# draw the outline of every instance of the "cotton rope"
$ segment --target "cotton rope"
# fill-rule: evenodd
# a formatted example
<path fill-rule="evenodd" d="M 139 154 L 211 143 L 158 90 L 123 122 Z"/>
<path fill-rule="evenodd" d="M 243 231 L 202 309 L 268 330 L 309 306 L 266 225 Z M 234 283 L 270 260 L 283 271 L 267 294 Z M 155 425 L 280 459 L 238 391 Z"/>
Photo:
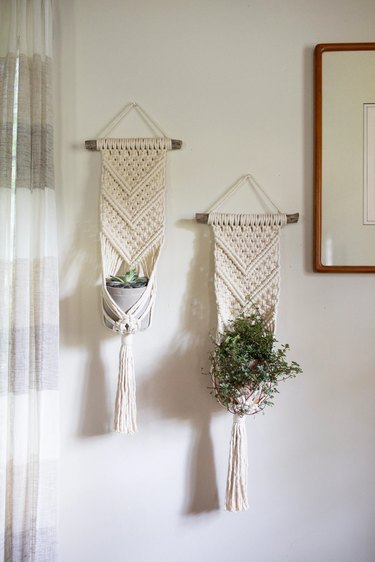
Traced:
<path fill-rule="evenodd" d="M 215 274 L 214 278 L 218 318 L 217 322 L 218 334 L 222 333 L 228 323 L 247 307 L 251 309 L 252 304 L 256 305 L 269 328 L 274 331 L 275 325 L 280 283 L 280 247 L 279 238 L 280 230 L 287 222 L 286 214 L 279 212 L 268 214 L 236 214 L 216 212 L 225 200 L 232 195 L 245 180 L 249 181 L 250 185 L 261 190 L 268 200 L 273 203 L 252 176 L 246 174 L 209 210 L 208 223 L 212 225 L 214 241 Z M 233 414 L 233 420 L 228 467 L 225 507 L 227 511 L 244 511 L 248 509 L 247 484 L 248 461 L 245 417 L 237 413 L 246 405 L 248 414 L 254 414 L 262 410 L 262 404 L 259 400 L 260 392 L 249 396 L 245 394 L 228 408 Z M 215 379 L 213 385 L 215 389 Z"/>
<path fill-rule="evenodd" d="M 166 134 L 157 122 L 148 115 L 144 109 L 136 102 L 131 102 L 126 104 L 124 108 L 113 119 L 97 136 L 100 138 L 107 137 L 120 122 L 130 113 L 132 109 L 135 109 L 140 116 L 149 127 L 155 132 L 162 137 L 167 138 Z"/>
<path fill-rule="evenodd" d="M 123 433 L 133 433 L 137 431 L 136 414 L 136 386 L 132 345 L 133 335 L 140 330 L 142 320 L 152 312 L 156 291 L 156 268 L 164 239 L 165 211 L 165 184 L 166 154 L 171 148 L 171 138 L 157 138 L 112 139 L 106 138 L 97 140 L 97 147 L 102 153 L 102 173 L 100 202 L 103 315 L 106 325 L 121 335 L 118 383 L 115 407 L 114 426 L 115 431 Z M 127 271 L 134 268 L 139 270 L 150 279 L 144 292 L 137 302 L 127 311 L 122 310 L 116 303 L 108 291 L 105 280 L 110 276 L 116 276 L 120 270 Z"/>

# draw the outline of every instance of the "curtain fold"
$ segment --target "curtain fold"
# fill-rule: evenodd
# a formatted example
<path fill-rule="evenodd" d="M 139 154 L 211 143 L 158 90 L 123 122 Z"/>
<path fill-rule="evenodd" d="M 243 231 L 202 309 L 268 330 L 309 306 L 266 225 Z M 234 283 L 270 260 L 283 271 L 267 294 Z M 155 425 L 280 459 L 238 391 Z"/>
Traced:
<path fill-rule="evenodd" d="M 53 155 L 52 90 L 52 0 L 0 0 L 0 561 L 56 561 L 56 515 L 58 440 L 58 283 Z"/>

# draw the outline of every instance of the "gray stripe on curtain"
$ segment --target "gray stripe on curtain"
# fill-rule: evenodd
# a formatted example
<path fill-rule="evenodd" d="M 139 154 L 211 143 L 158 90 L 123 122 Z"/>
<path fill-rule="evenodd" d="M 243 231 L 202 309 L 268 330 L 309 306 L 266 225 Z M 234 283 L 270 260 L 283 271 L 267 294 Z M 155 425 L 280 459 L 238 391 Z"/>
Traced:
<path fill-rule="evenodd" d="M 30 530 L 12 534 L 11 529 L 8 530 L 9 538 L 6 542 L 6 547 L 4 552 L 6 561 L 17 562 L 23 562 L 30 559 L 39 562 L 50 562 L 55 560 L 55 553 L 57 546 L 57 534 L 55 528 L 40 528 L 36 527 L 36 530 Z M 4 549 L 4 545 L 0 544 L 0 549 Z M 26 549 L 25 545 L 31 545 L 31 547 Z"/>
<path fill-rule="evenodd" d="M 53 189 L 54 185 L 53 152 L 53 130 L 52 126 L 43 127 L 33 126 L 32 127 L 20 124 L 18 128 L 17 137 L 17 172 L 16 187 L 34 189 L 38 188 L 43 189 L 47 187 Z"/>
<path fill-rule="evenodd" d="M 46 258 L 41 260 L 36 258 L 32 263 L 24 259 L 15 261 L 15 272 L 14 287 L 17 297 L 14 304 L 14 315 L 15 321 L 9 341 L 7 334 L 8 327 L 0 325 L 0 358 L 7 359 L 9 372 L 7 377 L 0 377 L 0 395 L 12 392 L 19 394 L 27 392 L 32 389 L 43 390 L 58 390 L 58 304 L 54 292 L 48 289 L 57 287 L 57 258 Z M 11 264 L 0 260 L 0 277 L 5 277 L 11 270 Z M 2 319 L 5 314 L 0 310 Z M 0 373 L 4 370 L 1 366 Z"/>
<path fill-rule="evenodd" d="M 17 160 L 16 187 L 32 189 L 49 187 L 54 189 L 53 133 L 51 98 L 52 70 L 51 61 L 48 57 L 43 61 L 40 55 L 35 55 L 30 59 L 25 55 L 20 55 L 19 68 L 19 91 L 17 137 L 17 146 L 16 150 Z M 13 115 L 15 60 L 16 55 L 12 54 L 0 60 L 0 106 L 4 109 L 0 121 L 0 188 L 11 188 L 13 127 L 12 123 Z"/>
<path fill-rule="evenodd" d="M 26 560 L 34 560 L 38 562 L 50 562 L 55 559 L 57 532 L 55 527 L 49 527 L 45 525 L 47 518 L 40 519 L 38 508 L 38 502 L 43 501 L 47 503 L 52 511 L 56 510 L 57 461 L 40 461 L 36 458 L 25 465 L 15 465 L 11 459 L 7 464 L 7 476 L 9 483 L 6 501 L 7 511 L 13 515 L 8 519 L 5 531 L 5 545 L 0 543 L 0 548 L 4 552 L 6 561 L 19 562 Z M 24 519 L 24 510 L 18 510 L 14 508 L 14 496 L 17 496 L 20 503 L 24 502 L 28 504 L 28 518 Z M 42 494 L 40 495 L 33 493 L 37 488 Z"/>
<path fill-rule="evenodd" d="M 12 127 L 14 96 L 14 84 L 16 61 L 16 55 L 10 52 L 6 57 L 0 58 L 0 187 L 9 187 L 11 183 L 12 155 Z"/>

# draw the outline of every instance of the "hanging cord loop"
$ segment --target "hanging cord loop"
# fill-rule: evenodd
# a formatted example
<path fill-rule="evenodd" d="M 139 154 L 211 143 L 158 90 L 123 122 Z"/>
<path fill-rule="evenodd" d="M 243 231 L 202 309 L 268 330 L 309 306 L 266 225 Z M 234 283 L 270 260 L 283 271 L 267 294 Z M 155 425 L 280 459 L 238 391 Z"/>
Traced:
<path fill-rule="evenodd" d="M 122 109 L 98 135 L 98 139 L 99 138 L 107 137 L 120 122 L 129 114 L 132 109 L 135 109 L 140 116 L 151 129 L 155 132 L 155 131 L 163 137 L 168 138 L 167 134 L 163 130 L 146 112 L 137 102 L 130 102 Z"/>
<path fill-rule="evenodd" d="M 272 206 L 276 209 L 279 214 L 283 214 L 277 206 L 272 200 L 266 192 L 254 178 L 250 173 L 239 178 L 232 187 L 229 188 L 219 199 L 207 212 L 210 214 L 217 211 L 220 206 L 234 194 L 243 183 L 247 180 L 250 186 L 259 190 Z"/>

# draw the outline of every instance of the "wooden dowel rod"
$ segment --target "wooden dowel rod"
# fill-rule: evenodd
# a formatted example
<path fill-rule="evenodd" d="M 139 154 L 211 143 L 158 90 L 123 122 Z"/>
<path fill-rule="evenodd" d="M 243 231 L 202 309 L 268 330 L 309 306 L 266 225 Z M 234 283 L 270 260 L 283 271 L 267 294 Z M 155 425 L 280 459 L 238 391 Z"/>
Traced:
<path fill-rule="evenodd" d="M 97 147 L 97 141 L 95 140 L 86 140 L 85 143 L 85 148 L 89 150 L 98 150 Z M 182 145 L 182 140 L 172 139 L 172 150 L 177 150 L 181 149 Z"/>
<path fill-rule="evenodd" d="M 195 217 L 197 223 L 207 224 L 208 220 L 208 213 L 196 213 Z M 299 213 L 296 213 L 292 214 L 287 214 L 287 223 L 289 224 L 293 223 L 297 223 L 299 219 Z"/>

